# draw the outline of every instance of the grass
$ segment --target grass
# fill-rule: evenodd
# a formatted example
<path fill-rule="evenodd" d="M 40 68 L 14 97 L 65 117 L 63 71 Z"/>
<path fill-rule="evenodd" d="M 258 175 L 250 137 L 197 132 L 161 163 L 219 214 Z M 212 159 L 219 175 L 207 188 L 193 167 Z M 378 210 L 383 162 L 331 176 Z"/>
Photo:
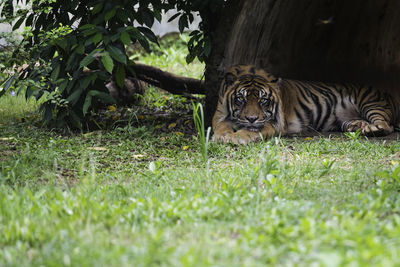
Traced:
<path fill-rule="evenodd" d="M 196 136 L 189 134 L 176 134 L 184 124 L 169 128 L 170 122 L 166 120 L 162 131 L 145 119 L 132 126 L 122 126 L 113 130 L 63 135 L 37 126 L 36 103 L 26 103 L 22 97 L 6 96 L 0 99 L 0 235 L 0 266 L 279 266 L 400 266 L 400 140 L 367 139 L 359 136 L 339 136 L 306 138 L 275 138 L 246 146 L 238 146 L 210 143 L 208 149 L 208 170 L 204 165 L 201 153 L 201 145 Z M 146 101 L 151 101 L 152 95 L 145 95 Z"/>

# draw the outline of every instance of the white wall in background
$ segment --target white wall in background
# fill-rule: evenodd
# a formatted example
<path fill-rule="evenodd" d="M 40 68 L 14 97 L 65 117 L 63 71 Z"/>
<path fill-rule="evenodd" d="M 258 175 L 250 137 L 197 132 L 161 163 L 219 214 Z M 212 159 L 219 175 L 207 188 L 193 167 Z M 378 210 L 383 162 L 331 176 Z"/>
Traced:
<path fill-rule="evenodd" d="M 179 32 L 179 29 L 178 24 L 179 18 L 177 18 L 171 22 L 168 23 L 169 18 L 176 14 L 176 10 L 170 10 L 165 14 L 163 15 L 161 23 L 157 22 L 156 20 L 152 28 L 155 34 L 159 36 L 162 36 L 168 33 L 173 32 Z M 190 26 L 190 30 L 192 30 L 197 29 L 201 19 L 199 15 L 194 13 L 194 21 Z"/>
<path fill-rule="evenodd" d="M 175 32 L 179 32 L 178 22 L 179 18 L 176 19 L 171 22 L 168 23 L 169 18 L 171 18 L 176 12 L 175 10 L 171 10 L 164 14 L 163 15 L 161 23 L 157 22 L 159 21 L 155 21 L 153 26 L 152 29 L 156 35 L 161 36 L 162 36 L 168 33 Z M 190 30 L 192 30 L 197 29 L 199 24 L 201 20 L 199 15 L 197 14 L 193 14 L 194 16 L 194 21 L 190 26 Z M 0 32 L 10 32 L 11 30 L 11 26 L 7 24 L 0 24 Z M 4 40 L 0 40 L 0 44 L 4 44 Z"/>

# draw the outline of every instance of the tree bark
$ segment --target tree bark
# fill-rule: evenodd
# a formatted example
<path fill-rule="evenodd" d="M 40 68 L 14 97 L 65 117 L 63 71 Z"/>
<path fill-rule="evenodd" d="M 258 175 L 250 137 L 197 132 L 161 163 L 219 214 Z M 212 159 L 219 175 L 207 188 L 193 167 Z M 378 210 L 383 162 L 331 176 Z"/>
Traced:
<path fill-rule="evenodd" d="M 140 80 L 144 81 L 154 86 L 158 87 L 167 91 L 174 94 L 178 94 L 182 95 L 189 94 L 205 94 L 204 86 L 204 82 L 200 80 L 176 75 L 162 70 L 158 68 L 143 64 L 139 63 L 135 63 L 135 65 L 131 66 L 134 72 L 132 74 Z"/>
<path fill-rule="evenodd" d="M 224 54 L 229 43 L 227 43 L 233 24 L 241 9 L 245 0 L 231 0 L 226 2 L 225 6 L 216 14 L 213 12 L 206 12 L 200 14 L 203 20 L 208 22 L 207 28 L 205 30 L 209 33 L 212 44 L 212 50 L 210 56 L 206 61 L 205 78 L 206 103 L 205 104 L 205 123 L 207 127 L 211 126 L 211 122 L 217 106 L 219 86 L 222 80 L 222 75 L 225 70 L 222 65 Z"/>
<path fill-rule="evenodd" d="M 359 82 L 365 84 L 372 84 L 399 93 L 398 87 L 400 80 L 400 17 L 398 13 L 400 9 L 400 1 L 396 0 L 321 0 L 317 1 L 309 0 L 247 0 L 232 25 L 230 37 L 225 41 L 227 45 L 222 63 L 224 69 L 236 64 L 255 64 L 280 77 L 307 80 L 314 80 L 332 82 Z"/>

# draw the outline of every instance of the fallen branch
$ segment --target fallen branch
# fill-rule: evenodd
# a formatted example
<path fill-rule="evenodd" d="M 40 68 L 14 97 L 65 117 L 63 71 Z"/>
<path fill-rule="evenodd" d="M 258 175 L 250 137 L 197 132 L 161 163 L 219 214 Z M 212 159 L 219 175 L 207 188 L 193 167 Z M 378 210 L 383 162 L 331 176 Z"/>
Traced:
<path fill-rule="evenodd" d="M 139 63 L 132 66 L 134 73 L 130 73 L 138 79 L 169 92 L 175 94 L 183 95 L 192 94 L 205 94 L 204 81 L 192 78 L 180 76 L 167 72 L 155 67 Z"/>

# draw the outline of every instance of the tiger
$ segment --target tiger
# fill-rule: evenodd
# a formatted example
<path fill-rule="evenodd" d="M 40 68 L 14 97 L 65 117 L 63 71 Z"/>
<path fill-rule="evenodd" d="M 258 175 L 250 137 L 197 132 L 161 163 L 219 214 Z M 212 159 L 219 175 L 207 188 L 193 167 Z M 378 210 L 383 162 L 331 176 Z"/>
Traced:
<path fill-rule="evenodd" d="M 306 135 L 323 132 L 354 132 L 359 130 L 362 135 L 369 136 L 385 136 L 391 134 L 394 130 L 394 126 L 398 127 L 400 114 L 399 115 L 400 104 L 395 102 L 389 95 L 370 86 L 361 86 L 354 84 L 335 84 L 294 80 L 277 78 L 263 69 L 248 65 L 237 65 L 232 67 L 225 73 L 220 87 L 217 108 L 212 120 L 213 140 L 217 142 L 240 144 L 246 144 L 275 136 L 299 134 Z"/>

